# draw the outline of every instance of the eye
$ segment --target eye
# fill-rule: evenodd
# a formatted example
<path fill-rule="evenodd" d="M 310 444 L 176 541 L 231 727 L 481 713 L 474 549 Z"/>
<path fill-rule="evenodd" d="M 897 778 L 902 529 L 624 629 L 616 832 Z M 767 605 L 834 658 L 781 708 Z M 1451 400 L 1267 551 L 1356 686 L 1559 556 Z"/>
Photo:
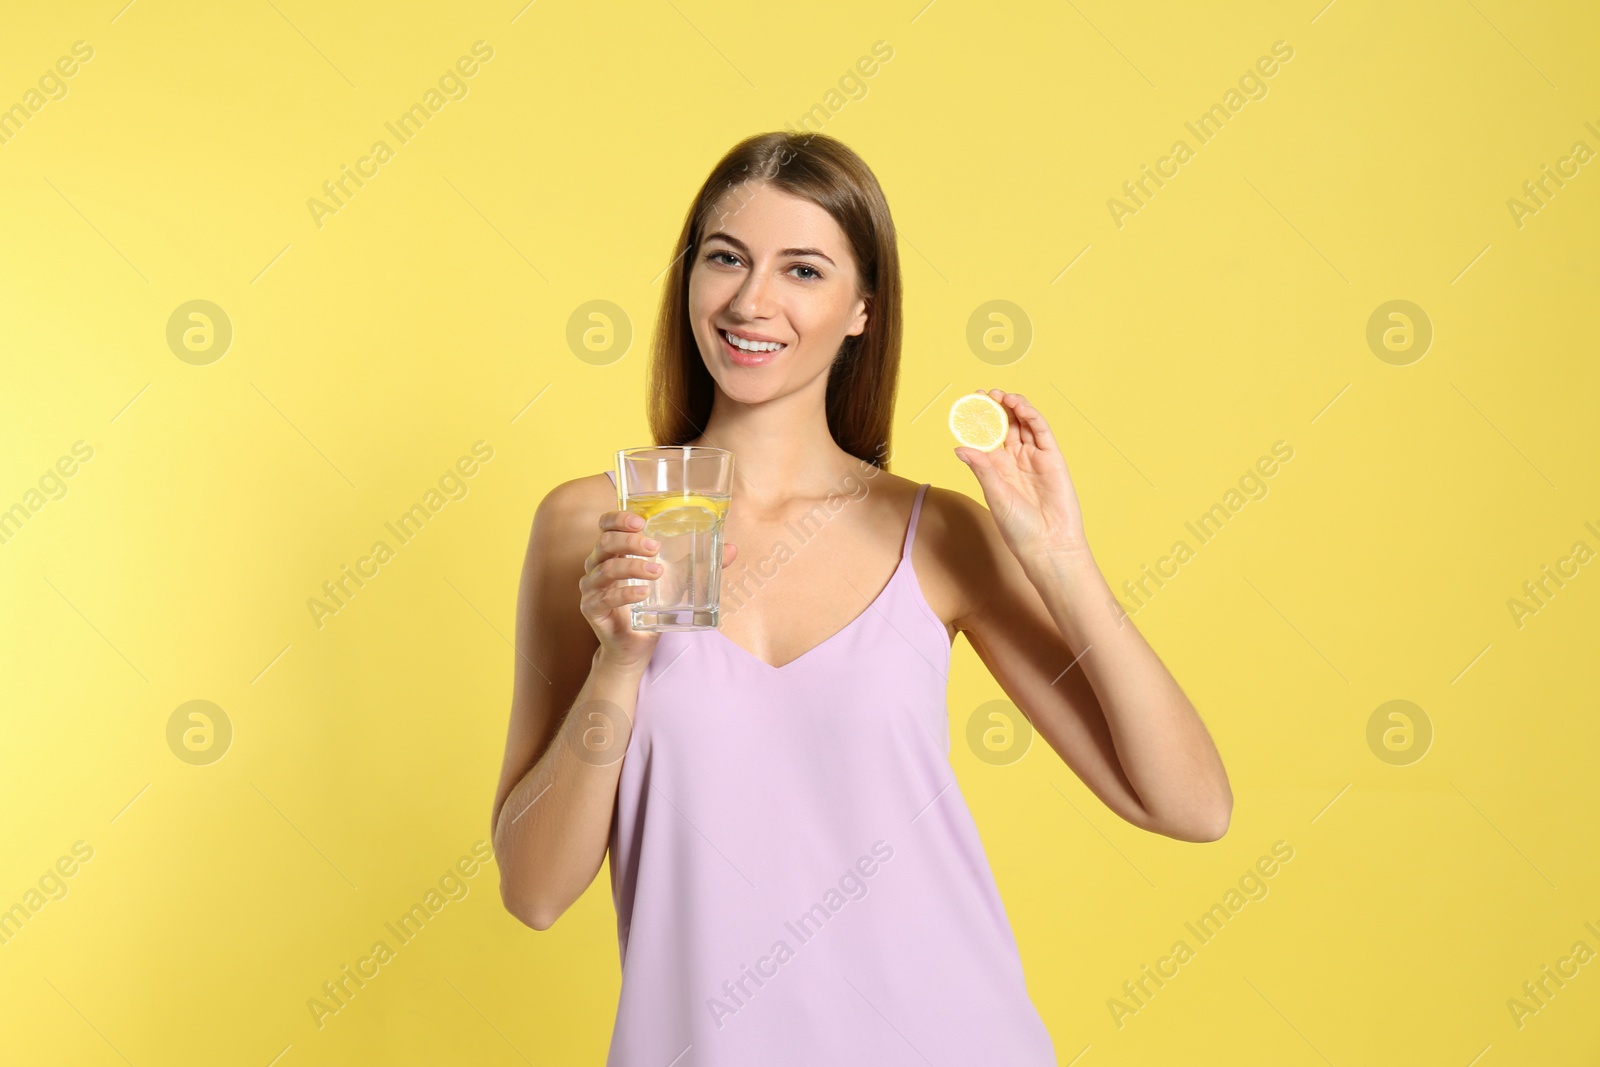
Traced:
<path fill-rule="evenodd" d="M 710 251 L 704 258 L 705 262 L 728 266 L 738 265 L 738 256 L 726 250 L 719 250 Z M 809 281 L 819 280 L 824 276 L 816 268 L 808 264 L 800 263 L 791 268 L 791 271 L 802 271 L 807 273 L 800 275 L 801 280 Z"/>

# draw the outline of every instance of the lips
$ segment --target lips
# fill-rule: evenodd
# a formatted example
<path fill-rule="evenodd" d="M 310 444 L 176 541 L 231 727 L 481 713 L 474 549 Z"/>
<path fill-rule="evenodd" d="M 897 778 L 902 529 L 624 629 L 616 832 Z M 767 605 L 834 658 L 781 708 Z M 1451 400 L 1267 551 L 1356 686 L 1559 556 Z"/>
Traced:
<path fill-rule="evenodd" d="M 777 350 L 756 352 L 746 350 L 733 345 L 728 339 L 724 330 L 718 327 L 719 340 L 726 355 L 736 366 L 760 366 L 771 362 L 779 355 L 787 350 L 787 343 Z"/>

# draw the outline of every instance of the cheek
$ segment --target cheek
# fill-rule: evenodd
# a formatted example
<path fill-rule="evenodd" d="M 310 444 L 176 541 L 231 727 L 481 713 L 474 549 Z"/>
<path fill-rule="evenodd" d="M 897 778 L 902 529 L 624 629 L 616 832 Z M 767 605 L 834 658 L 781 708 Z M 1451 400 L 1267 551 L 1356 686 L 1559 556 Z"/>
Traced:
<path fill-rule="evenodd" d="M 831 296 L 796 302 L 791 308 L 790 318 L 797 332 L 803 337 L 815 337 L 828 338 L 836 334 L 842 334 L 849 326 L 848 316 L 850 307 L 842 301 L 837 300 Z"/>
<path fill-rule="evenodd" d="M 690 275 L 687 298 L 688 306 L 693 317 L 697 319 L 705 317 L 711 313 L 724 298 L 716 278 L 701 271 L 695 271 Z"/>

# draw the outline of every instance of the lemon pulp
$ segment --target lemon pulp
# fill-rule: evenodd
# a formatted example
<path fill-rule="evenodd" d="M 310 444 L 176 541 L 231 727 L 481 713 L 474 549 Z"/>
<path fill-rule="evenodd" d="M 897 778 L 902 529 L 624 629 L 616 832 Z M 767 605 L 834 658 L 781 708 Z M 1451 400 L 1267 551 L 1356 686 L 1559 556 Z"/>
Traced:
<path fill-rule="evenodd" d="M 960 445 L 986 452 L 993 451 L 1005 442 L 1009 421 L 1005 409 L 988 394 L 975 392 L 958 397 L 950 409 L 948 425 Z"/>

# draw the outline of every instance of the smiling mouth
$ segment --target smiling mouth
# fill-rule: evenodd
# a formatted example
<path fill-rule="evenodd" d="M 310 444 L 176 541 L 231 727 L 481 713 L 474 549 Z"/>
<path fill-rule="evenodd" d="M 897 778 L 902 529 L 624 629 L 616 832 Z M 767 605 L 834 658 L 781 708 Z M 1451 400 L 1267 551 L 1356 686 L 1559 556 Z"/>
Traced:
<path fill-rule="evenodd" d="M 722 349 L 734 366 L 761 366 L 772 362 L 782 350 L 786 350 L 789 346 L 778 341 L 751 341 L 718 327 L 717 333 L 722 339 Z"/>
<path fill-rule="evenodd" d="M 718 332 L 727 348 L 736 355 L 755 360 L 762 360 L 770 357 L 787 348 L 786 344 L 775 342 L 756 342 L 741 337 L 724 329 L 718 328 Z"/>

